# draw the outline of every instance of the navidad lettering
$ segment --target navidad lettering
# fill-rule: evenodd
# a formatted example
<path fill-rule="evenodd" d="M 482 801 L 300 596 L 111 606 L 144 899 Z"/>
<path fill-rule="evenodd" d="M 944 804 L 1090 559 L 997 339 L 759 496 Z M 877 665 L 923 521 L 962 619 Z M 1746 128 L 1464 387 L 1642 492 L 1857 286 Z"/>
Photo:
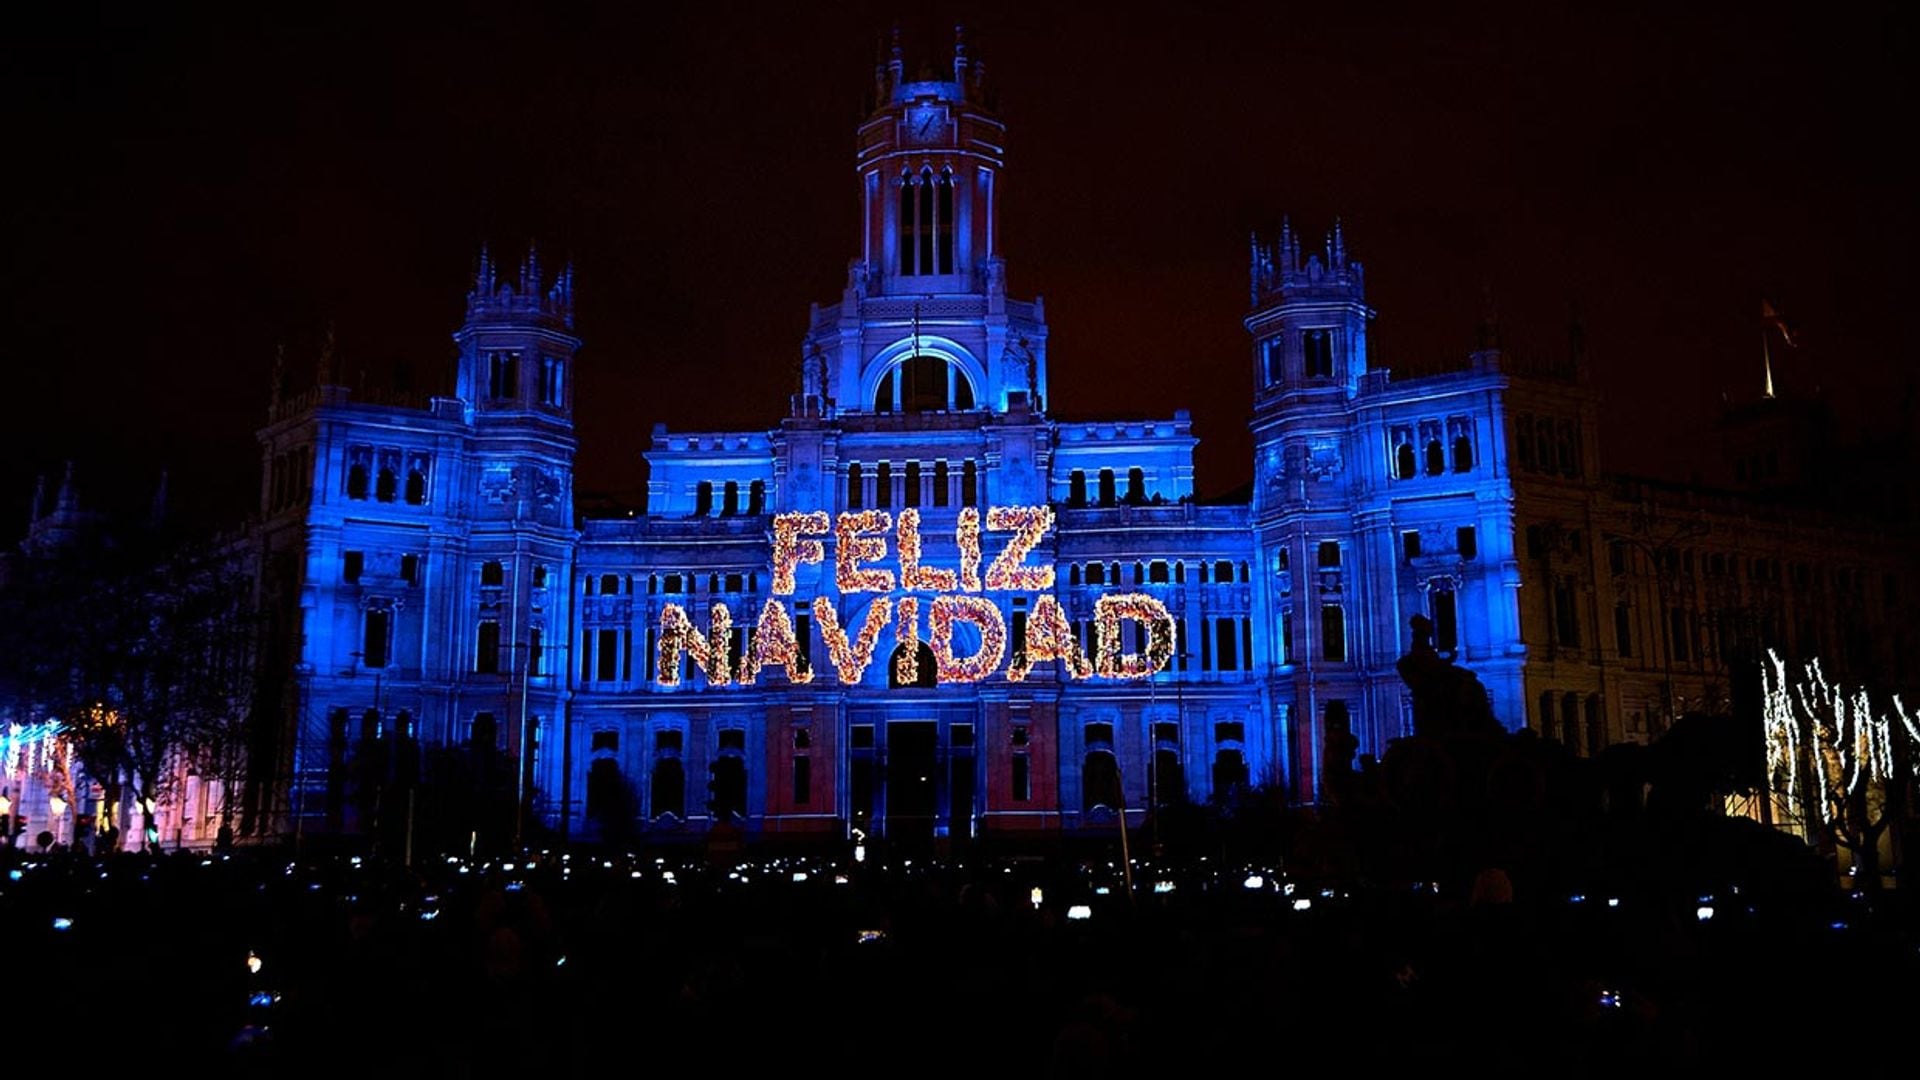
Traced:
<path fill-rule="evenodd" d="M 857 684 L 870 666 L 883 630 L 892 623 L 897 650 L 894 677 L 901 686 L 918 682 L 922 606 L 931 632 L 927 639 L 940 684 L 986 680 L 1006 657 L 1005 677 L 1012 682 L 1024 681 L 1037 664 L 1058 659 L 1067 678 L 1138 679 L 1161 671 L 1172 657 L 1176 624 L 1161 601 L 1143 593 L 1108 594 L 1095 600 L 1093 657 L 1086 656 L 1059 601 L 1049 593 L 1055 581 L 1054 567 L 1027 562 L 1055 522 L 1050 506 L 991 507 L 985 514 L 985 530 L 1011 534 L 982 576 L 982 516 L 975 507 L 960 510 L 955 531 L 960 565 L 953 570 L 923 563 L 919 511 L 848 511 L 831 520 L 826 512 L 787 512 L 773 518 L 772 593 L 755 620 L 750 646 L 735 664 L 729 650 L 734 618 L 726 603 L 713 603 L 704 634 L 679 604 L 664 605 L 659 625 L 657 683 L 665 688 L 679 685 L 683 654 L 701 671 L 709 685 L 753 685 L 767 666 L 781 667 L 792 684 L 810 683 L 816 673 L 802 661 L 794 624 L 781 597 L 794 594 L 799 565 L 825 563 L 825 536 L 833 536 L 835 581 L 841 594 L 908 592 L 875 598 L 858 628 L 842 627 L 831 599 L 817 595 L 810 605 L 835 674 L 842 684 Z M 1007 659 L 1007 629 L 998 604 L 983 592 L 1034 592 L 1019 647 Z M 1121 622 L 1132 620 L 1145 627 L 1146 648 L 1142 654 L 1121 651 Z M 967 656 L 954 654 L 954 623 L 968 623 L 978 632 L 979 647 Z M 897 570 L 871 565 L 887 557 L 886 533 L 893 531 Z"/>

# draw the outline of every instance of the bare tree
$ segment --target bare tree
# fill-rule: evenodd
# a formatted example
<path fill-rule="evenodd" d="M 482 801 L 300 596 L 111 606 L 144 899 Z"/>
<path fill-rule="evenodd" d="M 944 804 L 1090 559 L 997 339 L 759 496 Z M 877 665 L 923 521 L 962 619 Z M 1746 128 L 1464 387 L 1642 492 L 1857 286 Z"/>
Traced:
<path fill-rule="evenodd" d="M 1920 718 L 1908 711 L 1896 694 L 1877 706 L 1868 690 L 1843 688 L 1827 681 L 1817 658 L 1792 671 L 1772 652 L 1763 675 L 1769 775 L 1786 824 L 1822 846 L 1843 849 L 1854 859 L 1853 877 L 1869 888 L 1879 888 L 1881 876 L 1879 849 L 1881 837 L 1904 810 L 1905 783 L 1920 767 Z"/>

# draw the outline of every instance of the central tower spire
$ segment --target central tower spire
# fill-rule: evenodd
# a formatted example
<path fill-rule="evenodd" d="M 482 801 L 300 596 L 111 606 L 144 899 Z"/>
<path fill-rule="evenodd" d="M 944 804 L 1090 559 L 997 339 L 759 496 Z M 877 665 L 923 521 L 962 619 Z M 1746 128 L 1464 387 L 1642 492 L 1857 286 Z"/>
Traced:
<path fill-rule="evenodd" d="M 878 73 L 875 108 L 859 129 L 856 165 L 862 189 L 863 238 L 860 261 L 867 288 L 874 295 L 985 292 L 997 242 L 997 185 L 1003 166 L 1004 126 L 986 102 L 982 65 L 968 56 L 962 30 L 956 27 L 951 69 L 936 78 L 908 80 L 896 29 L 887 64 Z"/>

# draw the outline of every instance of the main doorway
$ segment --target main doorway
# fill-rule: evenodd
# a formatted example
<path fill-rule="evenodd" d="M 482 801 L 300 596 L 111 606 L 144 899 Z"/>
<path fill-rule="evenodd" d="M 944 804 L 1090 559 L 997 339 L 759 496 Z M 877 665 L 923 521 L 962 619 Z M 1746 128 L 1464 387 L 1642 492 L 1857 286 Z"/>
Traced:
<path fill-rule="evenodd" d="M 939 762 L 937 724 L 932 721 L 892 721 L 886 725 L 884 810 L 886 835 L 896 842 L 929 841 L 934 837 L 937 813 Z"/>

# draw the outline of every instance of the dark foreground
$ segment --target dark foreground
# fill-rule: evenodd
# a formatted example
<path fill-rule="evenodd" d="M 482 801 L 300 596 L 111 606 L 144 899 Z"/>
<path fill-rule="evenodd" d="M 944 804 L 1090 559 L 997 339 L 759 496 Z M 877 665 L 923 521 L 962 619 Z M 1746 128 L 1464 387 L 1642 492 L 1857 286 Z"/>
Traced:
<path fill-rule="evenodd" d="M 37 858 L 0 850 L 0 927 L 14 1066 L 45 1049 L 86 1069 L 195 1067 L 197 1075 L 466 1076 L 629 1074 L 686 1066 L 701 1075 L 1260 1076 L 1319 1066 L 1370 1073 L 1395 1065 L 1578 1075 L 1621 1063 L 1678 1062 L 1713 1067 L 1840 1056 L 1889 1061 L 1913 1015 L 1920 961 L 1904 896 L 1775 896 L 1731 880 L 1686 895 L 1514 894 L 1504 878 L 1384 885 L 1301 880 L 1247 864 L 1138 865 L 1130 904 L 1116 863 L 1020 860 L 891 864 L 765 858 L 715 865 L 580 852 L 476 863 L 440 859 L 407 868 L 367 860 L 296 864 L 265 854 Z"/>

